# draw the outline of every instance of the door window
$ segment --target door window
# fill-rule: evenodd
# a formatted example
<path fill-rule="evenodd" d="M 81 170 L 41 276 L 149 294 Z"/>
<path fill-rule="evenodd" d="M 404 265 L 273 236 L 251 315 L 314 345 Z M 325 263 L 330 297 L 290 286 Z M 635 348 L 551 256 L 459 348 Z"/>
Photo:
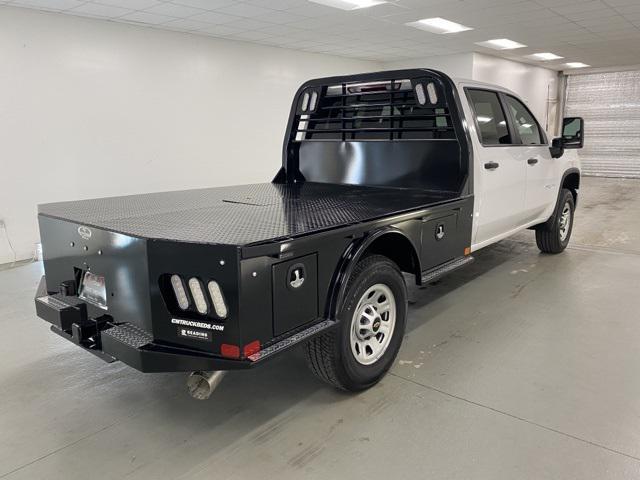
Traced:
<path fill-rule="evenodd" d="M 499 100 L 497 93 L 485 90 L 468 89 L 468 97 L 473 108 L 480 139 L 483 145 L 507 145 L 512 143 L 503 109 Z"/>
<path fill-rule="evenodd" d="M 506 96 L 506 102 L 513 118 L 514 119 L 515 127 L 521 140 L 524 145 L 539 145 L 544 143 L 542 139 L 541 130 L 536 120 L 524 104 L 517 99 L 511 96 Z"/>

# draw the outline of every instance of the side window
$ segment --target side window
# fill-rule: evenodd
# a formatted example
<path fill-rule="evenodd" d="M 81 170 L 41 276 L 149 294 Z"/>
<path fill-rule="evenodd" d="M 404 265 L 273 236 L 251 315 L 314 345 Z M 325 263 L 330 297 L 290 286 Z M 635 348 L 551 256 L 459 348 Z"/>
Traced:
<path fill-rule="evenodd" d="M 467 93 L 469 100 L 472 105 L 475 115 L 480 137 L 483 145 L 492 145 L 511 144 L 512 142 L 506 122 L 505 116 L 497 94 L 498 93 L 484 90 L 469 89 Z"/>
<path fill-rule="evenodd" d="M 516 98 L 506 95 L 506 102 L 515 123 L 515 127 L 523 144 L 528 145 L 538 145 L 543 143 L 541 132 L 537 122 L 533 116 L 524 104 Z"/>

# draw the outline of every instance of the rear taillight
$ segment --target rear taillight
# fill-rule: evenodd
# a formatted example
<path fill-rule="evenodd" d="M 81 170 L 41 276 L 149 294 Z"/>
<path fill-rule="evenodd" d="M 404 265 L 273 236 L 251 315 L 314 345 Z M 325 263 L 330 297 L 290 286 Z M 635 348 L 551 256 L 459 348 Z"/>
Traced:
<path fill-rule="evenodd" d="M 199 314 L 206 315 L 208 312 L 208 305 L 200 282 L 197 278 L 193 277 L 189 280 L 189 288 L 193 298 L 197 310 Z"/>
<path fill-rule="evenodd" d="M 175 301 L 180 309 L 184 311 L 196 311 L 201 315 L 214 316 L 220 319 L 226 319 L 229 312 L 222 289 L 218 282 L 214 280 L 206 280 L 202 281 L 197 277 L 190 277 L 187 282 L 181 275 L 175 274 L 170 274 L 170 281 Z M 169 290 L 165 290 L 163 295 L 171 294 Z"/>
<path fill-rule="evenodd" d="M 189 301 L 182 278 L 178 275 L 171 275 L 171 283 L 178 306 L 183 310 L 188 309 L 189 305 Z"/>
<path fill-rule="evenodd" d="M 212 302 L 216 315 L 221 318 L 226 318 L 228 311 L 222 292 L 218 283 L 212 280 L 208 284 L 208 289 Z"/>

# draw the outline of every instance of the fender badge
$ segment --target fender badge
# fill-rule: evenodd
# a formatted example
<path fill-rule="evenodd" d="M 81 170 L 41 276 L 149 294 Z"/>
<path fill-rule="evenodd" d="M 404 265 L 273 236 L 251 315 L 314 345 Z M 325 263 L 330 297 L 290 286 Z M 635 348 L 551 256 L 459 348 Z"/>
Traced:
<path fill-rule="evenodd" d="M 90 239 L 92 235 L 92 230 L 85 226 L 81 226 L 77 229 L 78 233 L 83 239 L 88 240 Z"/>

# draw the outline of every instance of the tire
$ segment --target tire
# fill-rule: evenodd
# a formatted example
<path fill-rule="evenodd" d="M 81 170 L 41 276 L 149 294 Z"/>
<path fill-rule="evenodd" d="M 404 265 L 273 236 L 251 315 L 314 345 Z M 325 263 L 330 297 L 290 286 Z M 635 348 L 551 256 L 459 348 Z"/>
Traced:
<path fill-rule="evenodd" d="M 397 265 L 386 257 L 379 255 L 370 255 L 358 262 L 349 280 L 338 316 L 338 323 L 335 329 L 312 339 L 306 345 L 306 356 L 311 370 L 318 378 L 331 385 L 340 389 L 354 392 L 364 390 L 376 384 L 388 371 L 397 355 L 405 332 L 407 309 L 407 293 L 404 279 Z M 354 324 L 361 328 L 355 329 Z"/>
<path fill-rule="evenodd" d="M 570 190 L 566 189 L 562 189 L 553 215 L 549 221 L 539 226 L 536 230 L 536 242 L 539 249 L 544 253 L 549 253 L 554 254 L 561 253 L 568 245 L 572 231 L 575 207 L 574 198 Z"/>

